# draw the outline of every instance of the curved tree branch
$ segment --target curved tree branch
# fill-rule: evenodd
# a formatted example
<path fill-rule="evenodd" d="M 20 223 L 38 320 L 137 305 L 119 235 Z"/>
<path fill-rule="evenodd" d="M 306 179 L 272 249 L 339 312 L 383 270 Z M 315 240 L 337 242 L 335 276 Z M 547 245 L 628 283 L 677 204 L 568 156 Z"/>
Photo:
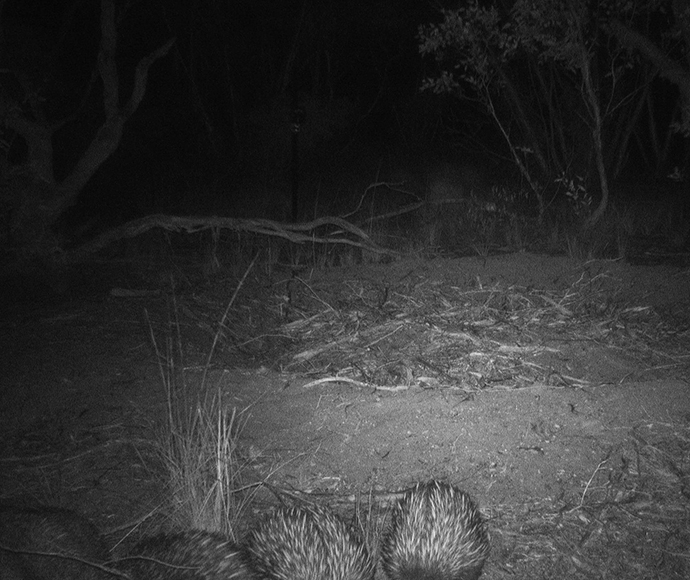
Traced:
<path fill-rule="evenodd" d="M 615 18 L 609 22 L 610 29 L 615 36 L 623 45 L 637 50 L 653 65 L 658 69 L 659 75 L 676 85 L 680 92 L 683 104 L 683 118 L 686 125 L 690 124 L 690 72 L 678 62 L 668 57 L 659 47 L 646 37 Z"/>
<path fill-rule="evenodd" d="M 121 141 L 124 124 L 136 111 L 145 94 L 149 70 L 153 63 L 167 54 L 176 40 L 171 39 L 142 59 L 138 64 L 135 71 L 134 86 L 129 99 L 122 108 L 119 104 L 119 80 L 115 58 L 117 36 L 114 0 L 101 0 L 101 45 L 99 50 L 98 65 L 104 88 L 103 102 L 106 119 L 94 138 L 69 175 L 60 186 L 61 194 L 54 202 L 54 210 L 59 212 L 73 204 L 79 193 L 98 169 L 113 153 L 118 147 Z"/>

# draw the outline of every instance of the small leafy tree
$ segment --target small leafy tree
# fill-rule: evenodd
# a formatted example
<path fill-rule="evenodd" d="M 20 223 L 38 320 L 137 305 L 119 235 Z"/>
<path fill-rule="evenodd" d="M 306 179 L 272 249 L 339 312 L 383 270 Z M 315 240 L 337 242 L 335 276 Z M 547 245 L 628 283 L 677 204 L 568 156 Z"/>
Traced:
<path fill-rule="evenodd" d="M 474 0 L 457 9 L 443 11 L 443 22 L 420 27 L 420 53 L 435 57 L 441 71 L 424 82 L 423 88 L 439 92 L 449 92 L 478 99 L 503 136 L 515 163 L 538 199 L 540 218 L 546 209 L 545 184 L 552 184 L 568 175 L 596 172 L 601 194 L 599 204 L 586 221 L 587 225 L 594 225 L 605 212 L 609 198 L 609 180 L 605 149 L 624 134 L 609 130 L 632 112 L 638 104 L 632 83 L 623 81 L 631 67 L 630 54 L 620 46 L 609 43 L 599 24 L 617 6 L 598 3 L 595 8 L 583 0 L 517 0 L 509 10 L 501 11 L 495 4 L 483 5 Z"/>

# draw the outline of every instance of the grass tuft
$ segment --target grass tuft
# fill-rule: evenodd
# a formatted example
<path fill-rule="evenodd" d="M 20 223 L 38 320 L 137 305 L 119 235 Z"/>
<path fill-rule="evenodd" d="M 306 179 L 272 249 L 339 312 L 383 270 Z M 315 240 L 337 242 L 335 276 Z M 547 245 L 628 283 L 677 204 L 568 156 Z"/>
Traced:
<path fill-rule="evenodd" d="M 246 463 L 239 451 L 239 437 L 246 420 L 246 409 L 241 411 L 224 403 L 222 389 L 218 384 L 210 384 L 208 369 L 229 311 L 249 271 L 254 264 L 256 257 L 245 273 L 224 312 L 201 376 L 195 379 L 187 374 L 182 364 L 184 352 L 176 302 L 173 295 L 173 320 L 170 326 L 176 330 L 166 341 L 165 352 L 161 352 L 150 322 L 149 326 L 152 342 L 157 356 L 161 380 L 165 394 L 165 415 L 156 428 L 155 453 L 163 467 L 162 471 L 169 498 L 166 502 L 173 518 L 180 527 L 201 529 L 220 532 L 236 541 L 243 515 L 256 487 L 245 485 L 243 479 Z"/>

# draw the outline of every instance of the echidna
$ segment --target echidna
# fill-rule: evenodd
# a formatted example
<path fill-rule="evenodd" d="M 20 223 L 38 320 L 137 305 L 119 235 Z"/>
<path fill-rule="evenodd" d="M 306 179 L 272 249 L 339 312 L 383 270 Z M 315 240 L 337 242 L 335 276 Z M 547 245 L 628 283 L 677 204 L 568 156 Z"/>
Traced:
<path fill-rule="evenodd" d="M 477 507 L 468 494 L 449 484 L 433 480 L 425 483 L 419 483 L 405 494 L 393 512 L 392 520 L 382 543 L 381 552 L 383 569 L 390 580 L 475 580 L 479 577 L 490 550 L 489 536 Z"/>
<path fill-rule="evenodd" d="M 267 516 L 249 536 L 248 547 L 255 568 L 262 576 L 271 580 L 374 580 L 375 564 L 359 535 L 329 509 L 313 507 L 279 508 Z"/>
<path fill-rule="evenodd" d="M 109 580 L 113 577 L 92 564 L 102 565 L 108 558 L 108 550 L 98 530 L 88 519 L 72 511 L 45 506 L 27 507 L 4 505 L 0 507 L 0 580 L 53 580 L 57 578 L 75 580 Z"/>
<path fill-rule="evenodd" d="M 130 550 L 127 557 L 115 563 L 118 569 L 125 572 L 134 580 L 255 580 L 256 576 L 249 565 L 245 551 L 222 534 L 200 530 L 192 530 L 178 533 L 157 535 L 144 539 Z"/>

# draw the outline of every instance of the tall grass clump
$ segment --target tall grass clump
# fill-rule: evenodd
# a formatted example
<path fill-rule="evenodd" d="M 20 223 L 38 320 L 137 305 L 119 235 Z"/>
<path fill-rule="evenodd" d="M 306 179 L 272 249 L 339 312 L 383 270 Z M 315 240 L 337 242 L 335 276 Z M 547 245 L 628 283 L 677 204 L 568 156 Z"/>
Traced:
<path fill-rule="evenodd" d="M 221 532 L 235 540 L 244 510 L 253 495 L 251 486 L 245 486 L 242 476 L 246 465 L 239 452 L 239 437 L 246 418 L 245 413 L 223 403 L 222 386 L 210 384 L 208 370 L 219 335 L 238 292 L 254 262 L 252 262 L 233 295 L 223 315 L 201 376 L 188 376 L 182 365 L 184 356 L 180 326 L 177 316 L 177 306 L 174 300 L 172 309 L 175 319 L 170 326 L 176 330 L 166 340 L 165 354 L 161 352 L 150 324 L 152 342 L 157 356 L 160 374 L 165 396 L 165 414 L 157 424 L 155 443 L 156 454 L 160 462 L 169 498 L 166 502 L 175 521 L 182 526 Z"/>
<path fill-rule="evenodd" d="M 173 519 L 183 527 L 191 527 L 221 532 L 233 538 L 247 499 L 246 495 L 241 494 L 243 463 L 238 447 L 238 440 L 243 423 L 243 412 L 224 404 L 221 389 L 206 384 L 192 385 L 183 368 L 178 368 L 169 348 L 165 356 L 159 355 L 159 368 L 165 395 L 165 412 L 155 426 L 155 450 L 168 496 L 165 502 Z"/>

